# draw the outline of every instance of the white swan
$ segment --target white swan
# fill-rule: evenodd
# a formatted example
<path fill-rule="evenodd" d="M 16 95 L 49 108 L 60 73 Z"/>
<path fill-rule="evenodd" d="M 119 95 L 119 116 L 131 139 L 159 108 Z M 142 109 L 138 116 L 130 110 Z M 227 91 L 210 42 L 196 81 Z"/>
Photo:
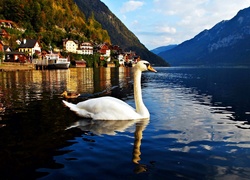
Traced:
<path fill-rule="evenodd" d="M 148 71 L 156 72 L 156 70 L 151 66 L 149 62 L 141 60 L 133 67 L 134 75 L 134 97 L 136 109 L 130 106 L 126 103 L 116 98 L 107 96 L 98 98 L 91 99 L 81 102 L 77 104 L 73 104 L 63 100 L 63 103 L 78 115 L 81 117 L 94 119 L 97 120 L 127 120 L 142 119 L 149 118 L 149 114 L 148 110 L 144 104 L 142 99 L 141 82 L 141 75 L 142 71 Z"/>

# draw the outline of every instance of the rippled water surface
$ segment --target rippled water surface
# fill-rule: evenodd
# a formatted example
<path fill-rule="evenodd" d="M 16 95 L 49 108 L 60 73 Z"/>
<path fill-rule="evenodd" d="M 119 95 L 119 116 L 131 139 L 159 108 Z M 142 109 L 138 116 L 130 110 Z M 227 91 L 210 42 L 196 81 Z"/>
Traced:
<path fill-rule="evenodd" d="M 144 101 L 150 112 L 151 116 L 149 120 L 139 121 L 94 121 L 82 119 L 63 106 L 61 94 L 64 90 L 80 92 L 80 98 L 67 100 L 75 103 L 91 98 L 109 95 L 120 98 L 134 107 L 133 94 L 133 86 L 130 68 L 102 68 L 98 69 L 78 68 L 68 70 L 34 71 L 0 72 L 0 167 L 1 179 L 19 179 L 23 178 L 42 179 L 249 179 L 250 172 L 250 68 L 157 68 L 157 73 L 145 72 L 142 77 L 142 88 Z"/>

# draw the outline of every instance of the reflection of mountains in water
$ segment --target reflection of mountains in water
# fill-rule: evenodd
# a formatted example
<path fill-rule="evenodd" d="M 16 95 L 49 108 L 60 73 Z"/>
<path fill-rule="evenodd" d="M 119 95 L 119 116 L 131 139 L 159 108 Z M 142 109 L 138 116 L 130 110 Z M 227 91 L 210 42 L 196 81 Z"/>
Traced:
<path fill-rule="evenodd" d="M 225 113 L 232 112 L 232 120 L 241 121 L 246 121 L 250 124 L 250 103 L 249 99 L 250 93 L 250 85 L 249 81 L 250 73 L 249 68 L 175 68 L 168 70 L 172 72 L 167 80 L 174 85 L 183 86 L 188 89 L 192 91 L 196 96 L 195 97 L 198 102 L 202 104 L 212 106 L 215 113 Z"/>

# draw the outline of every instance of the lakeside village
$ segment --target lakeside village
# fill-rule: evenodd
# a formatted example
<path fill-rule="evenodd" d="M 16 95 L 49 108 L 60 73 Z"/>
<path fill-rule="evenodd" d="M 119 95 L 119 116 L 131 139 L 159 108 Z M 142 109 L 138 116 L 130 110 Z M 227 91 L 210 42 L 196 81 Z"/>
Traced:
<path fill-rule="evenodd" d="M 124 52 L 118 45 L 110 45 L 106 43 L 96 44 L 94 45 L 90 42 L 80 42 L 77 40 L 66 39 L 62 39 L 63 49 L 52 49 L 52 46 L 49 51 L 43 50 L 39 41 L 35 39 L 24 39 L 16 41 L 18 47 L 15 51 L 10 46 L 6 44 L 1 40 L 11 38 L 5 28 L 12 28 L 13 22 L 8 20 L 0 20 L 0 57 L 1 63 L 8 63 L 29 64 L 33 64 L 36 69 L 66 69 L 70 67 L 97 67 L 101 66 L 108 67 L 114 67 L 125 66 L 130 67 L 139 60 L 140 60 L 140 56 L 137 56 L 135 51 Z M 71 58 L 73 57 L 78 57 L 78 59 Z M 79 57 L 85 57 L 80 59 Z M 64 54 L 64 57 L 61 55 Z"/>

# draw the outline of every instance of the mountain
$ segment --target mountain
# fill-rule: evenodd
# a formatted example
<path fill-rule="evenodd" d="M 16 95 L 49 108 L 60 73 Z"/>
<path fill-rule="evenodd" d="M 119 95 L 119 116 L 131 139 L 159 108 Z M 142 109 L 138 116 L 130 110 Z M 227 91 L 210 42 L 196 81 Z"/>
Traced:
<path fill-rule="evenodd" d="M 151 52 L 152 52 L 157 55 L 162 52 L 170 50 L 177 46 L 175 43 L 174 45 L 170 45 L 158 47 L 156 48 L 151 50 Z"/>
<path fill-rule="evenodd" d="M 157 66 L 168 66 L 168 63 L 158 56 L 148 50 L 138 39 L 117 17 L 112 13 L 106 5 L 99 0 L 74 0 L 75 2 L 81 10 L 86 16 L 87 18 L 93 15 L 96 20 L 102 25 L 103 29 L 107 30 L 109 35 L 110 35 L 111 41 L 113 45 L 118 45 L 123 49 L 126 51 L 135 51 L 139 56 L 140 54 L 141 59 L 145 59 Z"/>
<path fill-rule="evenodd" d="M 224 65 L 228 66 L 241 65 L 250 65 L 250 7 L 245 9 L 241 10 L 231 20 L 223 21 L 217 24 L 209 30 L 205 30 L 200 33 L 193 38 L 182 43 L 173 49 L 160 53 L 159 56 L 160 56 L 170 63 L 171 66 L 195 65 L 210 66 L 217 66 Z"/>

